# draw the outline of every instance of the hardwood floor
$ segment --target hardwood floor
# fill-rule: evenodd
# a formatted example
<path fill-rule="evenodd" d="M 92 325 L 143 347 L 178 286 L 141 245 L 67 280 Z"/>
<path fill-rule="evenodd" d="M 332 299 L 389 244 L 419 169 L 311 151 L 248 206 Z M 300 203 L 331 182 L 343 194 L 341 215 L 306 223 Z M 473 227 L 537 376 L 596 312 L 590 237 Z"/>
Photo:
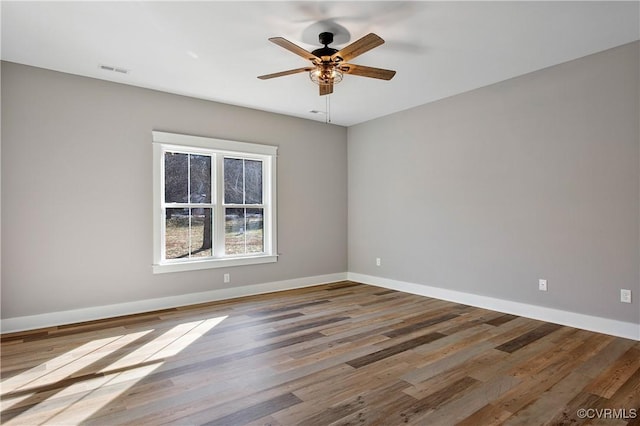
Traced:
<path fill-rule="evenodd" d="M 234 425 L 490 425 L 587 424 L 610 425 L 640 425 L 640 342 L 350 282 L 315 287 L 9 335 L 2 337 L 2 423 L 7 425 L 68 424 L 105 425 L 123 424 Z"/>

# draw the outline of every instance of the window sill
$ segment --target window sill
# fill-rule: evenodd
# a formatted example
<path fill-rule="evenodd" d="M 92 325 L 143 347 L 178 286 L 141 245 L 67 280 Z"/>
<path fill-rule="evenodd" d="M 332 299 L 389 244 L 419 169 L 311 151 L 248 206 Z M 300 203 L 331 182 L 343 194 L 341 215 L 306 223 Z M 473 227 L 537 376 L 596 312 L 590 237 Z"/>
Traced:
<path fill-rule="evenodd" d="M 277 255 L 263 255 L 259 256 L 226 258 L 224 259 L 211 259 L 177 263 L 152 264 L 154 274 L 163 273 L 177 272 L 198 270 L 215 268 L 230 267 L 277 262 Z"/>

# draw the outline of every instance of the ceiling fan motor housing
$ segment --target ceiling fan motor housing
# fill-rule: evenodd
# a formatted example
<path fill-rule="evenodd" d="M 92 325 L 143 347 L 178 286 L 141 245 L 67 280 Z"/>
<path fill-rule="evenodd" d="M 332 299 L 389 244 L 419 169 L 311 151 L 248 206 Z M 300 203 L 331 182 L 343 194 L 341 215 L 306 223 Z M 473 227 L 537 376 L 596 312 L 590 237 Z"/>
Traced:
<path fill-rule="evenodd" d="M 319 41 L 322 45 L 326 46 L 332 43 L 333 43 L 334 36 L 333 33 L 329 32 L 323 32 L 319 34 Z"/>

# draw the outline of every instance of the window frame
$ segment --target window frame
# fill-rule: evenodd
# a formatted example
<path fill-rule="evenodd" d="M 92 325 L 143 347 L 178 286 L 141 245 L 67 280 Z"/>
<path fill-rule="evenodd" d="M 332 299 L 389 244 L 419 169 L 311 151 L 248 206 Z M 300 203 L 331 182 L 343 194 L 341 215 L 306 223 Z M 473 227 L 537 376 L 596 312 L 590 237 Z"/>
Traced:
<path fill-rule="evenodd" d="M 277 146 L 266 145 L 157 131 L 152 131 L 153 163 L 153 273 L 174 272 L 277 262 L 276 178 Z M 164 167 L 164 155 L 167 151 L 185 153 L 211 155 L 212 179 L 212 239 L 213 257 L 181 259 L 164 259 L 165 240 Z M 225 255 L 224 250 L 225 222 L 225 209 L 230 206 L 224 204 L 224 171 L 223 164 L 225 156 L 262 161 L 263 197 L 261 206 L 263 210 L 263 252 L 254 254 Z"/>

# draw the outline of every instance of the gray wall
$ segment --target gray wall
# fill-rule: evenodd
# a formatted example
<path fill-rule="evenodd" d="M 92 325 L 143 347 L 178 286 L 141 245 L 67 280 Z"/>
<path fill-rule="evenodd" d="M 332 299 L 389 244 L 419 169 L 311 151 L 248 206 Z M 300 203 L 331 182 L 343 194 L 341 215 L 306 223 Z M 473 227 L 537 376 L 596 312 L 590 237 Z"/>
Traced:
<path fill-rule="evenodd" d="M 223 272 L 231 273 L 231 287 L 343 272 L 347 270 L 347 159 L 346 128 L 49 71 L 10 63 L 2 63 L 2 318 L 8 318 L 220 289 L 230 284 L 222 284 Z M 279 261 L 275 264 L 154 275 L 151 270 L 152 258 L 152 130 L 192 134 L 279 146 L 278 171 Z"/>
<path fill-rule="evenodd" d="M 636 323 L 640 323 L 640 222 L 639 46 L 637 42 L 352 127 L 348 129 L 349 173 L 349 271 Z M 619 303 L 620 288 L 633 290 L 633 304 Z M 549 291 L 545 293 L 537 290 L 537 279 L 548 278 Z M 383 266 L 375 267 L 375 257 L 381 257 Z"/>
<path fill-rule="evenodd" d="M 640 226 L 639 43 L 635 43 L 346 129 L 314 122 L 3 62 L 2 67 L 2 317 L 7 318 L 220 289 L 224 272 L 232 273 L 232 287 L 348 271 L 627 321 L 640 322 Z M 159 275 L 152 275 L 151 180 L 151 129 L 279 145 L 279 263 Z M 633 289 L 634 304 L 619 303 L 619 288 Z M 549 292 L 537 291 L 537 278 L 549 279 Z M 382 257 L 382 266 L 375 267 L 375 257 Z M 347 169 L 348 173 L 348 229 L 347 224 Z"/>

